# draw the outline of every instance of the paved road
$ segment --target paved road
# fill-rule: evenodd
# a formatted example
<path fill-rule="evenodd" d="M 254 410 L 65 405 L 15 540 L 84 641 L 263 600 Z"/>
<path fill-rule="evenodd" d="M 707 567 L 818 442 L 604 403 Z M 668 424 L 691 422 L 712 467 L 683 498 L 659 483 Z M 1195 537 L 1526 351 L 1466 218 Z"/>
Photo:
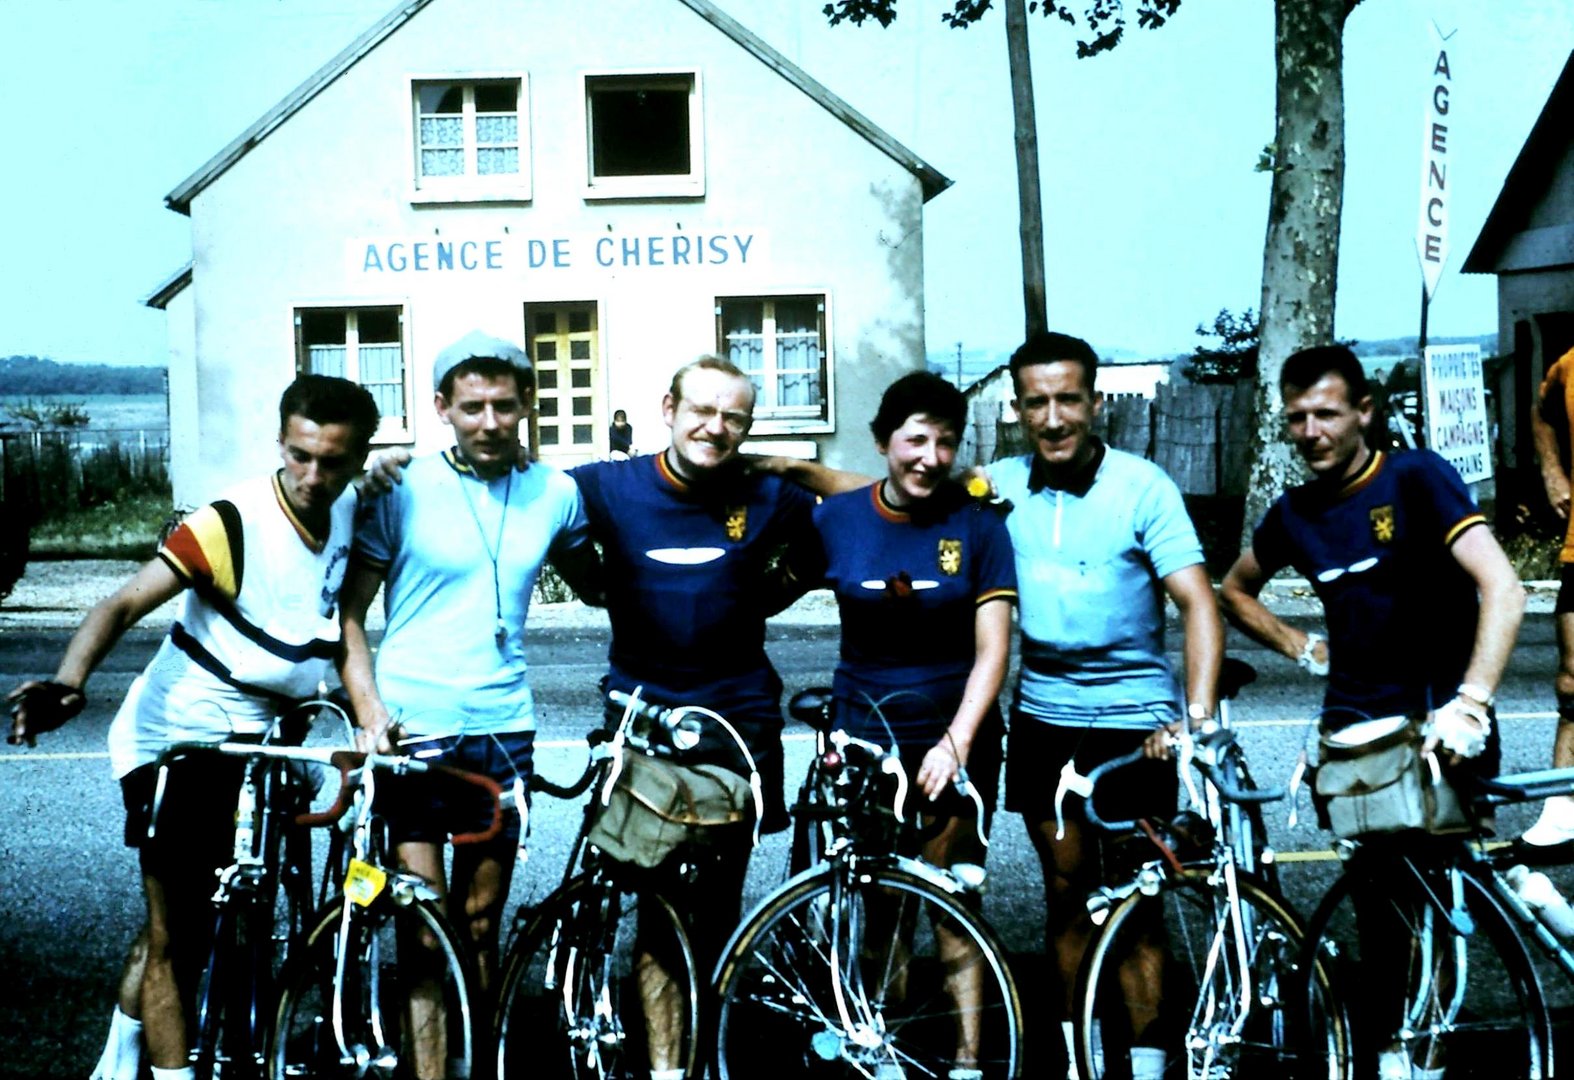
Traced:
<path fill-rule="evenodd" d="M 112 709 L 158 643 L 159 633 L 135 629 L 110 657 L 91 686 L 93 703 L 84 715 L 31 752 L 0 746 L 0 998 L 0 1075 L 84 1078 L 101 1043 L 120 957 L 140 920 L 134 860 L 119 844 L 122 814 L 102 748 Z M 532 653 L 541 722 L 537 766 L 553 777 L 576 776 L 583 759 L 581 735 L 597 712 L 596 680 L 604 667 L 604 632 L 563 626 L 538 635 Z M 1232 640 L 1232 650 L 1258 667 L 1261 676 L 1234 711 L 1256 773 L 1266 781 L 1286 776 L 1306 731 L 1319 689 L 1287 662 Z M 1043 966 L 1042 893 L 1036 861 L 1015 817 L 1002 816 L 996 831 L 985 910 L 1015 958 L 1014 967 L 1038 1010 Z M 1554 663 L 1551 620 L 1531 616 L 1499 700 L 1505 735 L 1505 771 L 1543 765 L 1551 740 L 1549 675 Z M 770 651 L 791 691 L 823 681 L 835 660 L 835 626 L 773 625 Z M 555 884 L 565 857 L 564 844 L 577 825 L 576 810 L 541 800 L 531 860 L 516 890 L 516 900 L 541 897 Z M 1334 870 L 1321 856 L 1325 839 L 1308 824 L 1290 830 L 1277 810 L 1269 825 L 1278 848 L 1311 857 L 1286 863 L 1282 876 L 1296 903 L 1310 908 Z M 66 637 L 65 632 L 9 628 L 0 636 L 0 688 L 50 672 Z M 781 840 L 772 838 L 757 855 L 746 898 L 750 903 L 780 879 L 786 859 Z M 806 730 L 788 728 L 789 777 L 801 776 L 810 744 Z M 1501 831 L 1511 835 L 1529 822 L 1517 808 L 1501 815 Z"/>

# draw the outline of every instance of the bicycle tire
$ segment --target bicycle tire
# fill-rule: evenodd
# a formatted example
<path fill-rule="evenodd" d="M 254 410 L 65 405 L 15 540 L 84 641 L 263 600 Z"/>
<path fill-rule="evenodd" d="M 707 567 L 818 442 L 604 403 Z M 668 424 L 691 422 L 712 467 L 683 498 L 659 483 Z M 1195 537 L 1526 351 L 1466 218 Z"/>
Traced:
<path fill-rule="evenodd" d="M 986 1080 L 1007 1080 L 1021 1075 L 1021 1011 L 1017 990 L 995 936 L 964 901 L 918 875 L 896 867 L 851 870 L 837 862 L 788 882 L 760 906 L 734 935 L 718 968 L 715 1067 L 720 1080 L 747 1080 L 768 1074 L 801 1077 L 945 1077 L 971 1054 Z M 947 986 L 934 928 L 941 923 L 961 932 L 955 940 L 972 955 L 951 962 L 952 977 L 970 972 L 977 977 L 975 1001 L 960 1008 Z"/>
<path fill-rule="evenodd" d="M 664 972 L 669 980 L 664 1014 L 677 1028 L 666 1041 L 671 1051 L 657 1067 L 682 1069 L 685 1076 L 697 1076 L 701 984 L 684 924 L 671 904 L 655 892 L 626 888 L 609 878 L 588 874 L 575 877 L 532 910 L 505 957 L 495 1020 L 497 1077 L 530 1076 L 535 1080 L 648 1077 L 653 1070 L 650 1042 L 660 1020 L 648 1019 L 640 983 L 641 972 Z M 641 967 L 642 956 L 661 956 L 661 968 Z M 639 952 L 641 942 L 651 951 Z"/>
<path fill-rule="evenodd" d="M 1517 928 L 1487 884 L 1468 868 L 1461 870 L 1465 906 L 1475 931 L 1466 935 L 1467 987 L 1457 1022 L 1446 1032 L 1424 1026 L 1406 1044 L 1412 1057 L 1425 1055 L 1427 1038 L 1445 1046 L 1449 1078 L 1513 1076 L 1522 1080 L 1540 1080 L 1553 1075 L 1553 1048 L 1550 1016 L 1539 978 Z M 1309 920 L 1306 948 L 1335 958 L 1333 975 L 1351 1015 L 1356 1075 L 1376 1075 L 1378 1052 L 1390 1048 L 1401 1010 L 1414 998 L 1419 973 L 1414 939 L 1399 957 L 1406 970 L 1396 978 L 1403 989 L 1405 1005 L 1395 1004 L 1378 981 L 1388 953 L 1367 957 L 1355 924 L 1353 890 L 1360 877 L 1348 866 Z M 1417 927 L 1423 901 L 1420 880 L 1411 874 L 1409 887 L 1384 892 L 1385 900 L 1406 928 Z M 1447 920 L 1434 913 L 1433 924 L 1444 947 L 1433 955 L 1448 955 L 1456 935 Z"/>
<path fill-rule="evenodd" d="M 1087 952 L 1077 980 L 1076 1050 L 1080 1075 L 1090 1080 L 1114 1080 L 1131 1076 L 1130 1049 L 1137 1044 L 1164 1050 L 1167 1077 L 1322 1077 L 1339 1080 L 1348 1076 L 1349 1025 L 1322 965 L 1316 965 L 1309 981 L 1301 972 L 1303 935 L 1299 919 L 1278 893 L 1244 872 L 1237 875 L 1245 937 L 1235 934 L 1225 898 L 1210 881 L 1210 870 L 1187 870 L 1166 879 L 1155 896 L 1134 893 L 1112 909 Z M 1123 968 L 1143 942 L 1156 946 L 1163 966 L 1156 1017 L 1145 1021 L 1143 1031 L 1133 1031 L 1134 1017 L 1121 981 Z M 1238 975 L 1242 944 L 1254 979 L 1243 989 Z"/>
<path fill-rule="evenodd" d="M 347 901 L 339 899 L 320 911 L 292 952 L 281 975 L 279 998 L 267 1050 L 267 1075 L 275 1080 L 305 1077 L 411 1076 L 420 1074 L 421 1048 L 416 1045 L 415 1030 L 428 1025 L 435 1038 L 424 1051 L 432 1064 L 441 1055 L 443 1076 L 471 1076 L 478 1058 L 477 1023 L 479 994 L 468 953 L 437 904 L 424 898 L 392 897 L 387 890 L 365 909 L 352 906 L 342 976 L 339 971 L 340 932 Z M 426 1020 L 412 1019 L 408 1010 L 413 993 L 423 987 L 430 1012 Z M 335 1031 L 335 990 L 339 993 L 343 1042 Z"/>

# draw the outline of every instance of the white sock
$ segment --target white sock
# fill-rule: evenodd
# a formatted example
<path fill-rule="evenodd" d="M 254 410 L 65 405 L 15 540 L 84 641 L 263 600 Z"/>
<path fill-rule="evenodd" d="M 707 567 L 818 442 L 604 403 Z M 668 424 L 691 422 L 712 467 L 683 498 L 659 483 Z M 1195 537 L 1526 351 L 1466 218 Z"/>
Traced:
<path fill-rule="evenodd" d="M 1166 1055 L 1163 1049 L 1151 1047 L 1134 1047 L 1130 1049 L 1131 1071 L 1133 1080 L 1162 1080 L 1166 1062 Z"/>
<path fill-rule="evenodd" d="M 1411 1080 L 1444 1080 L 1446 1072 L 1444 1066 L 1433 1069 L 1425 1069 L 1413 1064 L 1410 1073 Z"/>
<path fill-rule="evenodd" d="M 1062 1021 L 1062 1026 L 1068 1061 L 1068 1080 L 1080 1080 L 1075 1043 L 1075 1031 L 1073 1021 Z"/>
<path fill-rule="evenodd" d="M 153 1080 L 195 1080 L 195 1073 L 194 1066 L 189 1066 L 174 1068 L 162 1068 L 155 1066 L 151 1068 Z"/>
<path fill-rule="evenodd" d="M 683 1068 L 671 1068 L 673 1069 L 651 1070 L 650 1075 L 650 1080 L 684 1080 L 685 1074 Z"/>
<path fill-rule="evenodd" d="M 141 1022 L 126 1015 L 117 1005 L 113 1011 L 104 1049 L 98 1062 L 90 1076 L 90 1080 L 137 1080 L 141 1062 Z"/>

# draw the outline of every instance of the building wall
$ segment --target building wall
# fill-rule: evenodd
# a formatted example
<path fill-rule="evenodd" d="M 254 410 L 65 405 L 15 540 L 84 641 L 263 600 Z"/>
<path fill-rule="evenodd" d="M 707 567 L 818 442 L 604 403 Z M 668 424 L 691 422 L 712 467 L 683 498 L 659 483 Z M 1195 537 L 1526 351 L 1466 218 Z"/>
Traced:
<path fill-rule="evenodd" d="M 627 410 L 641 450 L 665 445 L 660 399 L 675 367 L 716 347 L 715 297 L 790 292 L 827 293 L 833 415 L 812 435 L 830 465 L 867 465 L 867 421 L 892 378 L 923 365 L 921 188 L 913 175 L 682 4 L 632 0 L 440 0 L 427 7 L 232 166 L 192 202 L 195 322 L 200 446 L 174 456 L 180 492 L 195 501 L 274 460 L 272 404 L 295 372 L 294 309 L 305 304 L 403 304 L 415 451 L 435 451 L 450 442 L 431 409 L 430 369 L 437 351 L 477 327 L 523 344 L 525 303 L 593 301 L 600 305 L 598 444 L 613 409 Z M 698 69 L 703 94 L 705 189 L 703 198 L 587 201 L 582 72 Z M 413 201 L 411 77 L 527 75 L 530 117 L 528 202 L 430 205 Z M 747 260 L 707 266 L 598 266 L 594 241 L 604 237 L 753 236 Z M 364 243 L 475 238 L 499 242 L 498 269 L 466 272 L 364 272 Z M 548 265 L 530 268 L 531 241 L 537 241 Z M 567 266 L 552 266 L 553 240 L 562 240 Z M 585 26 L 619 27 L 617 34 L 586 34 Z"/>
<path fill-rule="evenodd" d="M 200 455 L 198 432 L 198 386 L 196 362 L 193 292 L 189 286 L 175 294 L 164 307 L 169 351 L 167 385 L 170 426 L 170 451 L 172 463 L 196 461 Z M 200 504 L 199 493 L 193 486 L 196 479 L 194 471 L 172 468 L 173 499 L 175 507 L 190 508 Z"/>
<path fill-rule="evenodd" d="M 1500 423 L 1498 439 L 1500 468 L 1514 469 L 1535 467 L 1527 410 L 1536 407 L 1536 393 L 1546 369 L 1565 350 L 1574 346 L 1574 268 L 1521 273 L 1498 274 L 1499 356 L 1514 356 L 1513 364 L 1504 366 L 1497 388 Z"/>

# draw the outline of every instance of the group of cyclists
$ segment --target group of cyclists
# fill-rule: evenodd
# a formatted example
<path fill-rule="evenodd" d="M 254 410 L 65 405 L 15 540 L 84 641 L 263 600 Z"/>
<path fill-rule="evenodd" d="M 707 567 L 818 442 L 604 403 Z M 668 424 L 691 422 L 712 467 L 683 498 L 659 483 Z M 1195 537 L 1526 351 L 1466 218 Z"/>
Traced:
<path fill-rule="evenodd" d="M 156 1080 L 191 1077 L 182 1005 L 203 952 L 202 920 L 179 915 L 204 902 L 227 854 L 237 778 L 211 770 L 171 778 L 166 806 L 180 800 L 182 826 L 147 838 L 152 758 L 177 739 L 220 739 L 267 722 L 283 700 L 307 696 L 336 661 L 366 750 L 441 737 L 462 766 L 508 782 L 531 773 L 535 716 L 523 639 L 532 585 L 548 561 L 585 601 L 607 607 L 612 628 L 606 685 L 664 705 L 704 704 L 738 729 L 763 778 L 763 832 L 786 827 L 780 680 L 764 650 L 766 619 L 812 588 L 831 588 L 841 612 L 842 640 L 833 686 L 838 725 L 897 744 L 909 773 L 942 825 L 923 852 L 937 866 L 984 860 L 970 803 L 955 791 L 963 779 L 993 808 L 1004 771 L 1006 809 L 1021 814 L 1044 873 L 1046 938 L 1067 1019 L 1077 971 L 1093 930 L 1082 899 L 1105 878 L 1107 851 L 1072 799 L 1060 828 L 1047 778 L 1072 761 L 1081 772 L 1140 746 L 1149 760 L 1117 774 L 1099 804 L 1107 818 L 1169 816 L 1178 794 L 1168 735 L 1214 715 L 1226 615 L 1250 636 L 1328 679 L 1323 726 L 1397 714 L 1426 716 L 1428 739 L 1465 767 L 1495 770 L 1499 741 L 1491 705 L 1524 610 L 1523 588 L 1456 473 L 1436 454 L 1371 449 L 1372 400 L 1359 362 L 1345 346 L 1308 348 L 1287 360 L 1280 383 L 1288 436 L 1312 475 L 1275 503 L 1215 593 L 1178 487 L 1155 465 L 1098 439 L 1097 354 L 1081 338 L 1036 333 L 1009 360 L 1027 454 L 991 463 L 982 494 L 953 473 L 967 415 L 962 392 L 928 372 L 902 376 L 885 391 L 870 429 L 886 473 L 868 478 L 801 460 L 742 456 L 756 398 L 750 377 L 725 359 L 707 355 L 677 370 L 661 404 L 671 443 L 661 452 L 556 471 L 521 452 L 520 427 L 534 404 L 534 370 L 518 346 L 476 332 L 440 353 L 433 372 L 434 406 L 455 440 L 442 454 L 383 456 L 359 497 L 355 492 L 378 416 L 368 392 L 345 380 L 305 374 L 280 399 L 280 470 L 236 488 L 187 518 L 146 566 L 83 620 L 52 679 L 13 690 L 11 742 L 29 742 L 82 710 L 87 679 L 127 627 L 183 591 L 183 610 L 111 725 L 111 757 L 127 803 L 126 844 L 138 848 L 148 912 L 97 1076 L 135 1077 L 142 1040 Z M 443 839 L 471 828 L 465 807 L 408 802 L 395 808 L 398 859 L 445 894 L 456 925 L 467 929 L 487 986 L 518 844 L 517 832 L 445 858 Z M 741 831 L 673 868 L 663 890 L 688 919 L 700 970 L 710 970 L 739 917 L 751 835 Z M 1278 620 L 1257 598 L 1267 579 L 1289 566 L 1310 580 L 1327 613 L 1327 640 Z M 706 733 L 685 759 L 746 769 L 730 737 Z M 1139 1080 L 1163 1075 L 1167 1048 L 1137 1041 L 1130 1068 Z M 1166 600 L 1180 615 L 1184 668 L 1172 672 L 1165 653 Z M 366 629 L 367 610 L 381 586 L 388 624 L 375 656 Z M 1020 672 L 1002 716 L 1014 606 L 1020 631 Z M 1157 1013 L 1161 986 L 1133 981 L 1132 1014 Z M 982 1075 L 959 1055 L 951 1080 Z M 682 1070 L 653 1069 L 652 1080 L 677 1080 Z"/>

